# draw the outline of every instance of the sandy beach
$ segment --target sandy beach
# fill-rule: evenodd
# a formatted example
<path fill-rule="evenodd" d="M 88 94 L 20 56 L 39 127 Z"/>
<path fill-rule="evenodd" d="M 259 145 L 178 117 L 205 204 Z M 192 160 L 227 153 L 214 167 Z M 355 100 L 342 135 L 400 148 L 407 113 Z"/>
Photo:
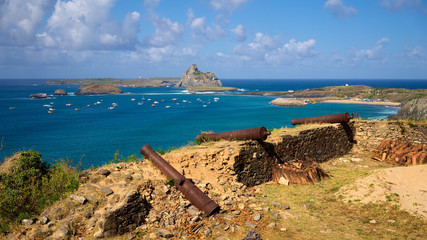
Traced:
<path fill-rule="evenodd" d="M 369 102 L 354 100 L 325 100 L 321 102 L 334 103 L 343 103 L 360 104 L 374 105 L 389 106 L 393 106 L 397 107 L 401 106 L 401 103 L 395 102 Z"/>

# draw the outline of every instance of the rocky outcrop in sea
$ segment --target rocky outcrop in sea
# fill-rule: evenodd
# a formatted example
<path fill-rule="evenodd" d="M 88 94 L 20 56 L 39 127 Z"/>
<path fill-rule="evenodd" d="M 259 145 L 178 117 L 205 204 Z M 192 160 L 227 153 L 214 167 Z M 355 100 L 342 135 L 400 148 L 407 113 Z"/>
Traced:
<path fill-rule="evenodd" d="M 212 72 L 203 73 L 198 70 L 197 64 L 193 64 L 184 72 L 181 79 L 175 86 L 175 87 L 180 88 L 184 88 L 198 86 L 205 86 L 222 87 L 222 83 L 221 82 L 216 75 Z"/>
<path fill-rule="evenodd" d="M 32 94 L 28 97 L 35 99 L 43 99 L 48 98 L 48 95 L 45 93 L 39 93 L 35 94 Z"/>
<path fill-rule="evenodd" d="M 111 94 L 119 94 L 123 93 L 123 91 L 115 86 L 114 86 L 111 84 L 84 84 L 78 89 L 79 90 L 73 94 L 78 95 L 92 95 Z"/>
<path fill-rule="evenodd" d="M 68 95 L 66 91 L 62 89 L 57 89 L 54 93 L 53 95 L 56 96 L 64 96 Z"/>
<path fill-rule="evenodd" d="M 304 106 L 307 104 L 303 101 L 305 100 L 300 99 L 282 98 L 277 98 L 270 102 L 269 102 L 270 104 L 280 106 L 295 107 L 299 107 Z"/>

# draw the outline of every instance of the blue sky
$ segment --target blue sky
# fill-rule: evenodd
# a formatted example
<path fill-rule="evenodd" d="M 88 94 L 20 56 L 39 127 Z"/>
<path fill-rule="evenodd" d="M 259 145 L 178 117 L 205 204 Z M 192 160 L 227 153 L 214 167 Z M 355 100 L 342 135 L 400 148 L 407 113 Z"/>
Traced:
<path fill-rule="evenodd" d="M 179 77 L 191 64 L 196 63 L 201 71 L 212 71 L 220 78 L 260 79 L 265 78 L 290 79 L 427 79 L 427 2 L 420 0 L 223 0 L 145 0 L 136 1 L 114 0 L 0 0 L 0 78 L 71 78 L 104 77 L 130 78 L 143 77 Z"/>

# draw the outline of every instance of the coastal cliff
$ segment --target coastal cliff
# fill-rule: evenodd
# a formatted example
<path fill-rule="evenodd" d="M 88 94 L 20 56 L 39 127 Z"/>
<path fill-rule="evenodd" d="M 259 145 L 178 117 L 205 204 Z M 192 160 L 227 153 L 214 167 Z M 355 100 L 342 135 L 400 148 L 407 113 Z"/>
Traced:
<path fill-rule="evenodd" d="M 120 94 L 124 92 L 120 89 L 110 84 L 84 84 L 82 85 L 81 85 L 77 92 L 73 93 L 76 95 L 92 95 L 111 94 Z"/>
<path fill-rule="evenodd" d="M 175 87 L 180 88 L 203 86 L 222 87 L 222 83 L 221 82 L 216 75 L 212 72 L 210 72 L 204 73 L 198 70 L 197 64 L 193 64 L 184 72 L 181 79 L 175 86 Z"/>
<path fill-rule="evenodd" d="M 390 119 L 406 119 L 419 121 L 422 120 L 427 120 L 427 98 L 422 98 L 424 99 L 415 99 L 404 104 L 399 110 L 397 114 L 387 117 Z"/>

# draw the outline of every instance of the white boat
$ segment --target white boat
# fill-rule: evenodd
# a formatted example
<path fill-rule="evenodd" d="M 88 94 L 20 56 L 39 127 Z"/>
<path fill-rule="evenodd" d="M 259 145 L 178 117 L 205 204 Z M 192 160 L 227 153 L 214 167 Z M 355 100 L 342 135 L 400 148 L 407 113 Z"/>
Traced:
<path fill-rule="evenodd" d="M 152 102 L 155 104 L 156 104 L 160 103 L 157 101 Z"/>
<path fill-rule="evenodd" d="M 138 105 L 143 105 L 143 102 L 138 102 Z"/>
<path fill-rule="evenodd" d="M 107 109 L 109 110 L 115 110 L 115 107 L 112 106 Z"/>
<path fill-rule="evenodd" d="M 50 107 L 49 108 L 53 106 L 47 104 L 42 106 L 46 107 Z"/>
<path fill-rule="evenodd" d="M 172 107 L 168 105 L 166 106 L 165 107 L 165 108 L 169 108 Z"/>
<path fill-rule="evenodd" d="M 9 107 L 10 110 L 16 109 L 16 107 Z"/>
<path fill-rule="evenodd" d="M 117 107 L 119 105 L 116 103 L 112 103 L 112 106 Z"/>
<path fill-rule="evenodd" d="M 67 103 L 66 106 L 72 106 L 72 104 L 71 103 Z"/>
<path fill-rule="evenodd" d="M 208 106 L 207 105 L 203 105 L 204 108 Z"/>

